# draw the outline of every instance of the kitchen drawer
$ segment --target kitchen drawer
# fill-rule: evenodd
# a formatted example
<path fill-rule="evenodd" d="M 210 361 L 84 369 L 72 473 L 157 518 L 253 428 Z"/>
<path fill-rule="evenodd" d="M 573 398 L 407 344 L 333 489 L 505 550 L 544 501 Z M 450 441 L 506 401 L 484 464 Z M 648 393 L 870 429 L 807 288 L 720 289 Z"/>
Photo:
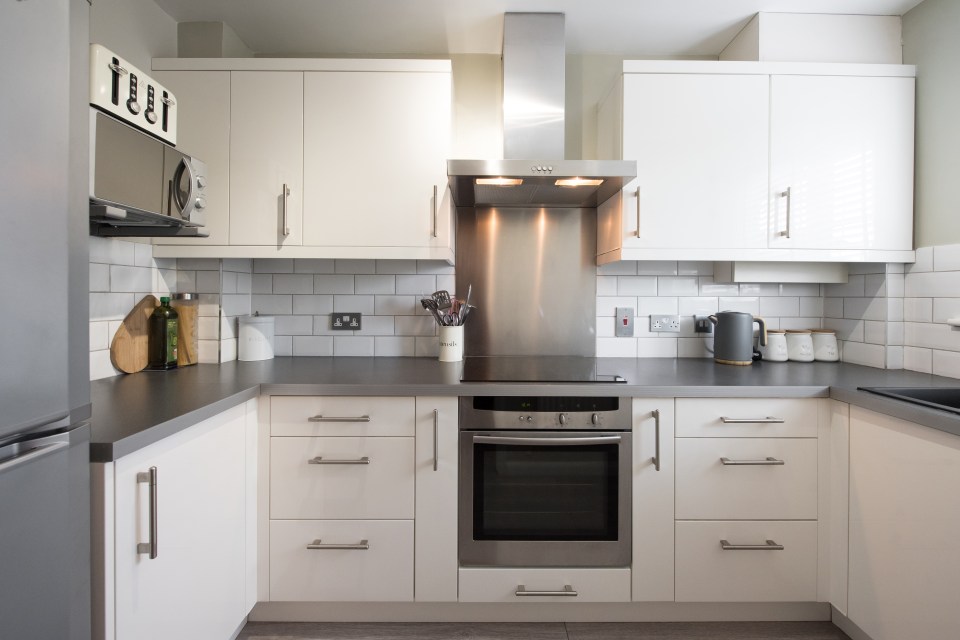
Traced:
<path fill-rule="evenodd" d="M 600 569 L 566 568 L 460 568 L 459 573 L 459 601 L 464 602 L 520 602 L 524 603 L 553 602 L 630 602 L 631 577 L 629 568 L 606 568 Z M 568 584 L 575 595 L 516 595 L 521 586 L 527 591 L 563 592 Z"/>
<path fill-rule="evenodd" d="M 318 521 L 273 520 L 270 525 L 270 601 L 413 601 L 414 524 L 412 520 Z M 359 546 L 364 540 L 367 548 L 335 548 L 307 549 L 316 539 L 323 545 Z"/>
<path fill-rule="evenodd" d="M 271 396 L 271 436 L 415 436 L 415 399 L 411 397 L 350 397 L 318 396 Z"/>
<path fill-rule="evenodd" d="M 404 519 L 414 517 L 414 488 L 415 438 L 292 438 L 271 438 L 270 467 L 270 514 L 273 519 Z M 309 463 L 319 458 L 327 464 Z M 352 463 L 365 458 L 366 463 Z"/>
<path fill-rule="evenodd" d="M 720 519 L 731 520 L 767 519 L 793 520 L 816 519 L 818 514 L 817 471 L 817 439 L 760 438 L 679 438 L 675 440 L 676 488 L 676 519 Z M 772 458 L 784 464 L 732 464 L 738 462 L 770 462 L 766 458 Z M 727 458 L 729 464 L 723 464 L 721 458 Z"/>
<path fill-rule="evenodd" d="M 717 521 L 707 522 L 677 521 L 676 526 L 676 601 L 681 602 L 815 602 L 817 595 L 817 523 L 813 521 Z M 783 546 L 783 550 L 723 550 L 720 540 L 725 540 L 734 545 L 765 545 L 768 539 Z"/>
<path fill-rule="evenodd" d="M 676 437 L 817 437 L 818 415 L 818 403 L 816 399 L 756 398 L 683 398 L 676 401 Z"/>

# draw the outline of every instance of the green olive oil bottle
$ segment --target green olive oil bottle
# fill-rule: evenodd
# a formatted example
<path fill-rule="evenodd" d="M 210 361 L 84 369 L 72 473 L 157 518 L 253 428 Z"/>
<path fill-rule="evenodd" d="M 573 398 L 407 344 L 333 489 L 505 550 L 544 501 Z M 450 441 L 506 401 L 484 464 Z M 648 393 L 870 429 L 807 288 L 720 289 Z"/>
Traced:
<path fill-rule="evenodd" d="M 160 297 L 161 305 L 154 310 L 149 320 L 148 359 L 148 369 L 155 370 L 165 370 L 177 367 L 178 314 L 170 305 L 170 297 Z"/>

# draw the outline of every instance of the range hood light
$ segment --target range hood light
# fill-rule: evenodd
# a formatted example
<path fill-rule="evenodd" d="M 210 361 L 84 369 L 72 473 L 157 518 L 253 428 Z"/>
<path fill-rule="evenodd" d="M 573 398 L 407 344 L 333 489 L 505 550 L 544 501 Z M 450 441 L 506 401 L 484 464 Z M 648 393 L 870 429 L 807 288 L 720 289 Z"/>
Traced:
<path fill-rule="evenodd" d="M 474 181 L 476 185 L 501 186 L 517 186 L 522 185 L 524 179 L 518 178 L 512 178 L 499 177 L 495 178 L 478 178 Z"/>
<path fill-rule="evenodd" d="M 555 186 L 568 187 L 591 186 L 600 186 L 605 181 L 602 179 L 593 179 L 574 177 L 576 178 L 566 178 L 555 180 Z"/>

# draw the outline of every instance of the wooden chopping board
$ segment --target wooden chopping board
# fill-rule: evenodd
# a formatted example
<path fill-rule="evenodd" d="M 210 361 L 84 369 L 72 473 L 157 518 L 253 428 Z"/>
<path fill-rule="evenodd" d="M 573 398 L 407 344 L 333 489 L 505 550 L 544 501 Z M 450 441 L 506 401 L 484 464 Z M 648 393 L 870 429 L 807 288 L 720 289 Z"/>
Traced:
<path fill-rule="evenodd" d="M 148 363 L 148 321 L 150 316 L 159 304 L 158 299 L 152 295 L 146 295 L 125 318 L 113 339 L 110 350 L 111 354 L 111 361 L 114 367 L 126 373 L 135 373 L 144 369 Z"/>

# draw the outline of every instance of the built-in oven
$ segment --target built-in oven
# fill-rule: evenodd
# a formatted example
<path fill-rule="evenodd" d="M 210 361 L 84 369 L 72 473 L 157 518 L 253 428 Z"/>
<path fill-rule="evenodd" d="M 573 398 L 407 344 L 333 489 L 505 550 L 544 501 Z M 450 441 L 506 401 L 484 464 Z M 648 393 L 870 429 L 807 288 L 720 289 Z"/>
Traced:
<path fill-rule="evenodd" d="M 461 566 L 598 567 L 628 566 L 631 561 L 631 398 L 616 397 L 473 396 L 460 398 L 459 560 Z"/>

